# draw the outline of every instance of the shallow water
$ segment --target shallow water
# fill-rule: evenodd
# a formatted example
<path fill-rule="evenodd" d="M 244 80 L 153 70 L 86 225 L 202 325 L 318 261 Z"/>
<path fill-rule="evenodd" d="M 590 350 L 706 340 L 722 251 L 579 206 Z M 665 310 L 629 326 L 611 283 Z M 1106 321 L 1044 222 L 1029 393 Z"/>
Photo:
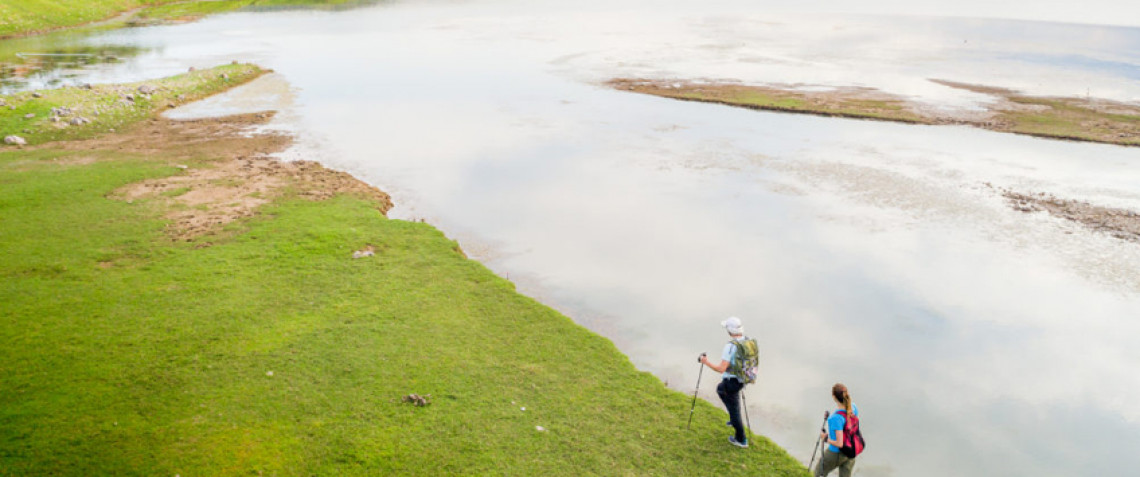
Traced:
<path fill-rule="evenodd" d="M 776 114 L 628 94 L 596 84 L 613 76 L 731 78 L 746 82 L 879 87 L 943 108 L 976 108 L 988 98 L 929 83 L 928 77 L 1017 88 L 1036 94 L 1085 94 L 1127 101 L 1140 101 L 1140 29 L 992 20 L 767 12 L 742 3 L 707 6 L 604 2 L 570 6 L 486 1 L 383 5 L 344 13 L 232 14 L 189 25 L 118 31 L 89 38 L 87 44 L 136 46 L 141 53 L 124 64 L 90 69 L 74 81 L 122 81 L 163 75 L 238 59 L 273 67 L 279 74 L 175 114 L 190 115 L 267 108 L 282 109 L 274 125 L 300 135 L 288 157 L 314 158 L 352 172 L 394 195 L 394 218 L 425 219 L 458 240 L 467 252 L 532 295 L 613 340 L 637 364 L 685 393 L 693 390 L 698 352 L 719 350 L 725 338 L 717 323 L 736 314 L 762 346 L 762 381 L 747 394 L 753 429 L 770 436 L 800 459 L 807 461 L 832 382 L 846 382 L 860 407 L 869 448 L 857 467 L 859 475 L 1102 475 L 1140 464 L 1140 414 L 1129 400 L 1140 392 L 1140 352 L 1130 341 L 1140 328 L 1140 247 L 1043 215 L 1014 212 L 997 191 L 1041 192 L 1140 211 L 1140 149 L 1019 137 L 960 127 L 930 127 Z M 707 372 L 701 395 L 717 402 Z"/>

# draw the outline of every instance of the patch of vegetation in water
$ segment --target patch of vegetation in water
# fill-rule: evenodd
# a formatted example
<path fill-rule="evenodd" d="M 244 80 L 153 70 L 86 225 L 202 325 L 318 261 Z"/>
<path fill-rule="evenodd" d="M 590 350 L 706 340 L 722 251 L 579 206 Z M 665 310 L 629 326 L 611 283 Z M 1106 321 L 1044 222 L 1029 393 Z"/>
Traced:
<path fill-rule="evenodd" d="M 1100 110 L 1091 100 L 1083 100 L 1072 98 L 1043 98 L 1024 96 L 1012 96 L 1008 99 L 1014 103 L 1035 107 L 1025 110 L 1015 110 L 1001 111 L 999 117 L 1007 129 L 1013 132 L 1046 137 L 1052 137 L 1127 145 L 1140 145 L 1140 107 L 1131 107 L 1131 114 L 1109 112 Z"/>
<path fill-rule="evenodd" d="M 617 89 L 683 100 L 717 103 L 754 109 L 922 124 L 963 124 L 991 130 L 1050 138 L 1097 142 L 1130 146 L 1140 145 L 1140 105 L 1102 100 L 1027 96 L 1012 90 L 935 80 L 939 84 L 994 96 L 996 101 L 985 118 L 963 118 L 941 115 L 937 111 L 921 114 L 905 101 L 874 90 L 858 88 L 825 92 L 806 92 L 788 88 L 753 86 L 730 83 L 676 82 L 663 80 L 615 79 L 607 83 Z"/>
<path fill-rule="evenodd" d="M 754 109 L 856 118 L 875 119 L 913 123 L 930 123 L 930 120 L 907 109 L 901 100 L 893 99 L 846 97 L 840 94 L 820 95 L 775 88 L 765 88 L 734 84 L 716 84 L 674 83 L 667 81 L 635 80 L 620 79 L 609 82 L 611 86 L 630 91 L 684 100 L 717 103 Z"/>

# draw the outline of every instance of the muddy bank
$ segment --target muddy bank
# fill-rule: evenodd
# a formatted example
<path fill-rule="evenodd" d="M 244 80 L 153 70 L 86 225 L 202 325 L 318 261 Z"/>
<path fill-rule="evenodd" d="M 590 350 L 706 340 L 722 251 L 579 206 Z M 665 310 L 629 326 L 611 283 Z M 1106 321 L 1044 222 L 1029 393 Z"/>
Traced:
<path fill-rule="evenodd" d="M 1130 146 L 1140 146 L 1140 105 L 1090 98 L 1034 97 L 1009 89 L 939 80 L 929 80 L 941 85 L 987 95 L 993 99 L 982 110 L 936 109 L 901 96 L 875 89 L 858 87 L 826 88 L 807 85 L 751 85 L 719 80 L 682 80 L 618 78 L 605 82 L 608 86 L 621 90 L 691 101 L 709 102 L 753 109 L 839 117 L 935 125 L 965 125 L 995 131 L 1049 138 L 1094 142 Z"/>

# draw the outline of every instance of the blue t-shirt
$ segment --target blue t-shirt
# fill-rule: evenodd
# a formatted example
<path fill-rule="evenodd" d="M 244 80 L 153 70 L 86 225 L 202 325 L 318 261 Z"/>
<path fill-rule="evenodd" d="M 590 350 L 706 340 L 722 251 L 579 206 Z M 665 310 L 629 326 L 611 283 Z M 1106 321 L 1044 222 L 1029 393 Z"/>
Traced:
<path fill-rule="evenodd" d="M 722 360 L 727 361 L 731 365 L 733 358 L 735 354 L 736 347 L 733 342 L 727 342 L 722 352 Z M 722 379 L 726 379 L 731 378 L 735 379 L 740 380 L 736 375 L 730 373 L 728 369 L 722 374 Z"/>
<path fill-rule="evenodd" d="M 831 414 L 827 421 L 829 436 L 829 440 L 833 440 L 837 439 L 836 432 L 844 430 L 846 420 L 844 416 L 838 412 L 839 410 Z M 828 444 L 828 450 L 831 452 L 838 453 L 841 451 L 838 447 Z M 854 415 L 858 418 L 859 414 L 857 406 L 852 405 Z"/>

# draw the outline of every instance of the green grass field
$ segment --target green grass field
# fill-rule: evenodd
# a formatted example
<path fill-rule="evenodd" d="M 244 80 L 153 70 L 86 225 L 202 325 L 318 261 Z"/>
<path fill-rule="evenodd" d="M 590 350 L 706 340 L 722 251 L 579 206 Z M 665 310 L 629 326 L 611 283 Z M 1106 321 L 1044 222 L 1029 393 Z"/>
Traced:
<path fill-rule="evenodd" d="M 346 5 L 357 3 L 366 3 L 367 0 L 0 0 L 0 38 L 23 35 L 82 25 L 109 19 L 126 12 L 138 9 L 137 19 L 124 19 L 115 26 L 123 26 L 140 19 L 142 24 L 155 19 L 166 20 L 191 18 L 249 7 L 307 6 L 312 7 Z"/>
<path fill-rule="evenodd" d="M 187 1 L 157 6 L 145 9 L 132 22 L 138 24 L 143 24 L 154 21 L 181 20 L 197 19 L 208 15 L 222 13 L 244 9 L 269 9 L 281 7 L 332 8 L 361 4 L 374 3 L 380 0 L 213 0 L 211 1 Z"/>
<path fill-rule="evenodd" d="M 150 4 L 165 3 L 161 0 L 0 0 L 0 37 L 30 33 L 63 27 L 74 26 L 106 19 L 116 14 Z"/>
<path fill-rule="evenodd" d="M 0 157 L 0 475 L 735 475 L 804 476 L 807 469 L 762 436 L 746 451 L 728 445 L 724 410 L 700 401 L 691 432 L 684 429 L 690 396 L 667 389 L 656 377 L 637 371 L 612 343 L 514 290 L 513 285 L 462 255 L 455 243 L 427 224 L 385 219 L 370 201 L 344 196 L 319 203 L 285 195 L 251 219 L 231 223 L 222 234 L 179 243 L 166 236 L 162 198 L 129 202 L 113 199 L 116 188 L 146 179 L 186 173 L 160 152 L 141 155 L 112 151 L 3 148 Z M 432 403 L 422 408 L 400 401 L 407 393 L 430 394 Z M 352 251 L 373 244 L 377 256 L 352 260 Z"/>

